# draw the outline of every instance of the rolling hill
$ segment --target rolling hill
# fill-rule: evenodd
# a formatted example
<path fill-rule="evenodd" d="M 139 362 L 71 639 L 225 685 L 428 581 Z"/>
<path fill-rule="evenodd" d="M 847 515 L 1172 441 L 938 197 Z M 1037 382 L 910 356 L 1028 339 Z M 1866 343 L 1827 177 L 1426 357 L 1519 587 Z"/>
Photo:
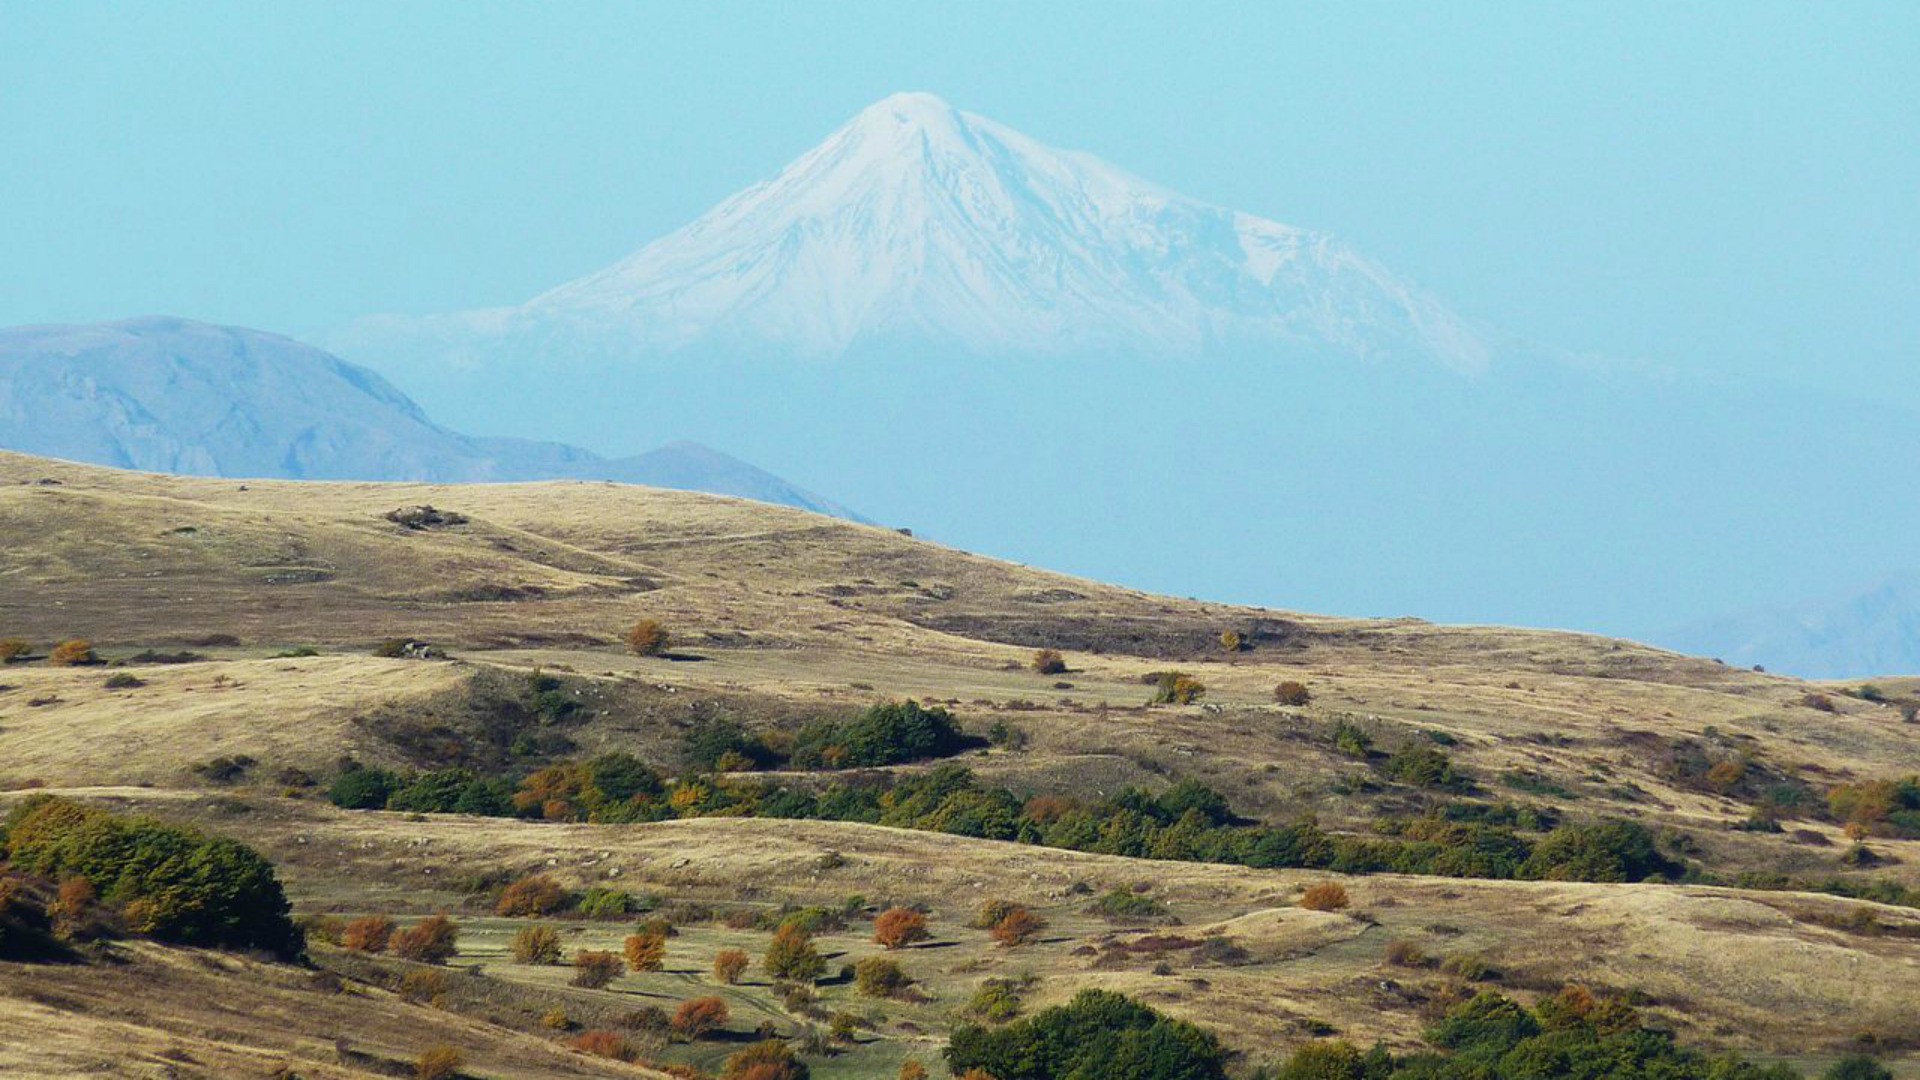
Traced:
<path fill-rule="evenodd" d="M 1920 841 L 1886 830 L 1856 846 L 1824 804 L 1830 788 L 1904 776 L 1920 754 L 1919 683 L 1889 679 L 1886 702 L 1607 638 L 1540 631 L 1335 618 L 1163 597 L 1003 562 L 858 523 L 710 495 L 584 482 L 449 485 L 164 477 L 0 453 L 0 634 L 32 645 L 0 678 L 0 805 L 45 790 L 242 838 L 276 861 L 326 976 L 358 989 L 326 1007 L 365 1011 L 371 1062 L 403 1060 L 428 1040 L 460 1043 L 476 1075 L 516 1075 L 584 1027 L 623 1030 L 647 1059 L 713 1069 L 759 1025 L 798 1042 L 840 1010 L 857 1015 L 856 1036 L 808 1058 L 816 1077 L 893 1077 L 908 1057 L 929 1064 L 986 980 L 1015 979 L 1029 1009 L 1108 987 L 1217 1030 L 1249 1069 L 1326 1034 L 1412 1050 L 1433 1014 L 1482 986 L 1531 1000 L 1571 982 L 1624 994 L 1686 1041 L 1816 1068 L 1866 1045 L 1911 1076 L 1920 914 L 1842 893 L 1898 898 L 1920 883 Z M 1484 841 L 1544 846 L 1553 827 L 1637 823 L 1685 880 L 1577 881 L 1300 865 L 1227 865 L 1175 846 L 1150 856 L 988 839 L 964 829 L 716 811 L 635 824 L 338 808 L 324 794 L 345 768 L 520 776 L 626 752 L 707 793 L 956 782 L 936 766 L 958 764 L 1036 812 L 1201 783 L 1224 798 L 1241 829 L 1311 821 L 1335 843 L 1367 845 L 1402 830 L 1497 824 Z M 113 966 L 76 965 L 41 979 L 32 966 L 0 962 L 1 1016 L 67 1064 L 126 1069 L 171 1045 L 209 1061 L 285 1059 L 303 1073 L 341 1067 L 286 968 L 187 959 L 137 943 L 127 958 L 151 990 L 106 1013 Z M 842 769 L 776 764 L 710 775 L 691 757 L 691 733 L 731 720 L 778 747 L 878 703 L 908 698 L 949 708 L 966 731 L 993 738 L 950 759 Z M 836 966 L 878 954 L 865 920 L 892 903 L 929 912 L 935 940 L 895 954 L 919 989 L 881 1000 L 828 977 L 811 1004 L 786 1004 L 770 979 L 719 985 L 707 971 L 721 948 L 764 949 L 767 921 L 808 905 L 849 913 L 818 938 Z M 618 948 L 637 918 L 499 916 L 500 885 L 539 872 L 577 893 L 593 886 L 655 897 L 676 929 L 663 971 L 628 973 L 604 990 L 568 986 L 567 969 L 513 960 L 508 944 L 530 925 L 554 926 L 572 948 Z M 406 921 L 445 909 L 464 929 L 430 1029 L 396 990 L 417 965 L 327 944 L 341 921 L 375 913 Z M 219 997 L 196 980 L 209 963 L 289 1012 L 282 1028 L 232 1024 L 215 1045 L 187 1035 Z M 638 1009 L 707 993 L 723 994 L 735 1016 L 721 1039 L 656 1040 Z M 1051 926 L 1034 944 L 1004 949 L 967 925 L 991 898 L 1030 904 Z M 84 635 L 111 668 L 49 665 L 47 645 Z M 1190 704 L 1147 704 L 1168 670 L 1205 684 Z M 644 617 L 667 627 L 669 649 L 637 656 L 622 639 Z M 1150 924 L 1110 920 L 1093 901 L 1120 892 L 1155 913 Z M 1304 888 L 1342 882 L 1351 908 L 1323 913 L 1299 905 Z M 412 528 L 387 513 L 426 504 L 443 518 Z M 1065 670 L 1042 674 L 1030 663 L 1039 648 L 1060 649 Z M 107 1021 L 139 1034 L 119 1047 L 100 1037 Z M 1306 702 L 1276 702 L 1275 685 L 1293 681 Z M 574 1027 L 542 1026 L 556 1008 Z"/>

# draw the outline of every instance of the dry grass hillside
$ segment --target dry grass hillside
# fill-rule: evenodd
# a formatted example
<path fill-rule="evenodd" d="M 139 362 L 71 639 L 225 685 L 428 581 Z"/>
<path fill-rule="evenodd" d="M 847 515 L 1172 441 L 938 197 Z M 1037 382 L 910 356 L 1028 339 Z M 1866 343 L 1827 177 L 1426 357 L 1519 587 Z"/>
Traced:
<path fill-rule="evenodd" d="M 962 758 L 979 777 L 1022 794 L 1092 798 L 1194 778 L 1220 790 L 1245 817 L 1277 825 L 1311 814 L 1326 827 L 1365 835 L 1380 817 L 1513 802 L 1573 819 L 1631 818 L 1709 874 L 1920 884 L 1920 840 L 1869 836 L 1870 861 L 1821 806 L 1829 788 L 1920 772 L 1919 683 L 1825 687 L 1588 635 L 1309 616 L 1160 597 L 994 561 L 896 533 L 738 500 L 595 483 L 452 486 L 216 480 L 143 475 L 0 453 L 0 634 L 34 646 L 0 671 L 0 787 L 64 789 L 241 837 L 277 861 L 300 912 L 409 917 L 444 908 L 471 925 L 460 956 L 488 986 L 569 998 L 575 1012 L 611 1006 L 503 954 L 516 924 L 486 911 L 487 887 L 543 867 L 574 888 L 614 882 L 696 906 L 669 952 L 681 962 L 592 993 L 671 1004 L 701 984 L 715 950 L 765 944 L 723 921 L 726 907 L 900 901 L 930 908 L 937 941 L 904 958 L 925 999 L 878 1004 L 824 991 L 871 1025 L 843 1051 L 813 1063 L 815 1076 L 891 1076 L 909 1055 L 935 1068 L 943 1034 L 982 979 L 1034 974 L 1033 1005 L 1107 985 L 1217 1028 L 1249 1067 L 1327 1031 L 1407 1047 L 1461 979 L 1443 960 L 1470 956 L 1522 995 L 1576 981 L 1646 993 L 1652 1014 L 1697 1042 L 1818 1064 L 1850 1048 L 1919 1056 L 1920 914 L 1803 892 L 1377 876 L 1347 878 L 1351 909 L 1321 914 L 1294 905 L 1301 888 L 1330 874 L 1137 860 L 835 822 L 708 818 L 622 827 L 337 810 L 317 795 L 342 757 L 395 769 L 502 766 L 498 724 L 532 670 L 558 675 L 582 708 L 565 733 L 579 755 L 623 749 L 674 772 L 690 725 L 720 715 L 775 733 L 903 697 L 945 703 L 972 733 L 1000 723 L 1021 736 Z M 298 1049 L 301 1075 L 358 1075 L 309 1024 L 276 1034 L 253 1024 L 185 1046 L 193 1009 L 102 1007 L 106 975 L 85 965 L 51 975 L 0 964 L 0 993 L 26 1006 L 0 1021 L 1 1044 L 48 1046 L 47 1057 L 0 1050 L 8 1073 L 56 1075 L 108 1059 L 164 1071 L 173 1047 L 203 1063 L 202 1075 L 249 1074 Z M 581 1061 L 531 1022 L 453 1004 L 430 1015 L 462 1030 L 478 1075 L 568 1075 Z M 277 1002 L 307 986 L 286 970 L 133 946 L 132 970 L 209 1009 L 234 986 Z M 1019 951 L 994 948 L 965 919 L 987 897 L 1019 898 L 1051 920 L 1049 936 Z M 1174 911 L 1177 929 L 1123 928 L 1087 914 L 1085 892 L 1142 885 Z M 335 1001 L 399 1032 L 417 1011 L 322 949 L 316 961 L 363 991 Z M 1398 781 L 1382 761 L 1403 747 L 1437 748 L 1465 780 L 1445 793 Z M 785 1035 L 805 1026 L 765 986 L 730 988 L 742 1038 L 756 1015 Z M 1176 668 L 1206 685 L 1199 704 L 1146 706 L 1151 675 Z M 85 637 L 112 666 L 51 667 L 48 646 Z M 634 656 L 622 635 L 644 617 L 672 634 L 663 656 Z M 1738 828 L 1788 789 L 1812 801 L 1769 830 Z M 391 638 L 430 642 L 446 659 L 379 658 L 373 647 Z M 389 511 L 428 504 L 459 518 L 415 528 L 387 519 Z M 615 927 L 570 922 L 568 939 L 619 948 Z M 837 962 L 871 952 L 856 926 L 832 943 Z M 1060 649 L 1067 671 L 1041 675 L 1028 666 L 1036 648 Z M 659 1052 L 718 1069 L 721 1050 L 702 1045 Z M 1277 703 L 1275 685 L 1292 680 L 1310 691 L 1304 704 Z M 1377 753 L 1342 751 L 1340 730 L 1363 731 Z M 1223 963 L 1198 950 L 1217 937 L 1243 951 Z"/>

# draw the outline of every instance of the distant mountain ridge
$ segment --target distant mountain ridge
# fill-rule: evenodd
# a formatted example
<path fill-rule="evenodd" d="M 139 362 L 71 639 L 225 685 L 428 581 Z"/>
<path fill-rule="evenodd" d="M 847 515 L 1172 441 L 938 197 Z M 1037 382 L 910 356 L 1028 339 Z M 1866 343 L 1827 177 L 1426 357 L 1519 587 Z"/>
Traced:
<path fill-rule="evenodd" d="M 1655 637 L 1657 643 L 1683 651 L 1714 656 L 1740 666 L 1762 665 L 1769 670 L 1811 678 L 1837 679 L 1920 673 L 1920 577 L 1901 574 L 1837 596 L 1786 606 L 1755 609 L 1694 623 Z"/>
<path fill-rule="evenodd" d="M 0 328 L 0 448 L 147 471 L 220 476 L 461 482 L 565 478 L 613 480 L 752 498 L 858 520 L 852 511 L 711 448 L 682 441 L 633 458 L 610 460 L 562 443 L 467 436 L 438 426 L 411 400 L 376 373 L 281 335 L 165 317 L 147 317 L 102 324 Z"/>

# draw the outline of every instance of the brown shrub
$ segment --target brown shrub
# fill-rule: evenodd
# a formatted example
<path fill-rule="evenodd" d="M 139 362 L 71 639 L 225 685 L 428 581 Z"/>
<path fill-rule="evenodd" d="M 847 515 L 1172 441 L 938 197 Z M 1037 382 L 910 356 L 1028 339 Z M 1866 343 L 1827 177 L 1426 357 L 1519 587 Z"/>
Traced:
<path fill-rule="evenodd" d="M 1727 794 L 1733 791 L 1745 778 L 1747 770 L 1744 764 L 1735 760 L 1722 760 L 1711 767 L 1706 774 L 1705 779 L 1709 787 L 1719 794 Z"/>
<path fill-rule="evenodd" d="M 642 619 L 637 622 L 628 633 L 626 640 L 631 650 L 639 656 L 658 656 L 666 649 L 669 641 L 669 635 L 661 623 L 653 619 Z"/>
<path fill-rule="evenodd" d="M 689 1040 L 698 1039 L 726 1025 L 730 1017 L 728 1006 L 721 997 L 707 996 L 684 1001 L 674 1013 L 669 1023 L 670 1029 L 677 1035 Z"/>
<path fill-rule="evenodd" d="M 1402 938 L 1387 943 L 1384 955 L 1386 960 L 1391 964 L 1404 967 L 1422 967 L 1427 965 L 1427 957 L 1416 943 Z"/>
<path fill-rule="evenodd" d="M 1040 649 L 1034 653 L 1031 663 L 1032 671 L 1044 675 L 1055 675 L 1067 672 L 1068 668 L 1061 653 L 1054 649 Z"/>
<path fill-rule="evenodd" d="M 412 1002 L 433 1002 L 440 998 L 446 991 L 447 986 L 445 976 L 440 971 L 428 969 L 416 969 L 405 972 L 399 984 L 398 992 L 403 999 Z"/>
<path fill-rule="evenodd" d="M 1014 947 L 1026 943 L 1046 928 L 1046 921 L 1023 906 L 1015 905 L 988 931 L 993 939 L 1004 947 Z"/>
<path fill-rule="evenodd" d="M 78 666 L 98 663 L 98 658 L 90 642 L 83 639 L 71 639 L 60 642 L 52 649 L 48 658 L 48 664 L 55 666 Z"/>
<path fill-rule="evenodd" d="M 1223 651 L 1230 653 L 1238 653 L 1246 647 L 1246 642 L 1242 635 L 1237 631 L 1229 629 L 1222 632 L 1219 636 L 1219 643 Z"/>
<path fill-rule="evenodd" d="M 916 1059 L 909 1059 L 902 1063 L 898 1076 L 898 1080 L 928 1080 L 929 1074 L 925 1066 Z"/>
<path fill-rule="evenodd" d="M 624 944 L 625 957 L 632 970 L 636 972 L 659 971 L 663 965 L 666 948 L 666 934 L 657 930 L 638 933 L 626 937 Z"/>
<path fill-rule="evenodd" d="M 550 965 L 559 963 L 563 954 L 559 933 L 547 926 L 531 926 L 523 928 L 516 933 L 510 945 L 510 953 L 515 961 L 520 963 Z"/>
<path fill-rule="evenodd" d="M 61 882 L 52 903 L 47 905 L 46 912 L 51 918 L 54 932 L 61 937 L 74 938 L 89 936 L 103 929 L 97 917 L 97 893 L 91 881 L 84 877 L 71 877 Z M 4 928 L 0 928 L 0 937 L 4 936 Z"/>
<path fill-rule="evenodd" d="M 1275 688 L 1274 695 L 1276 702 L 1281 705 L 1291 707 L 1307 706 L 1311 700 L 1311 694 L 1307 687 L 1299 681 L 1288 680 L 1280 683 Z"/>
<path fill-rule="evenodd" d="M 457 952 L 458 926 L 444 914 L 436 914 L 420 921 L 413 926 L 393 933 L 388 942 L 388 951 L 403 959 L 439 964 L 452 957 Z"/>
<path fill-rule="evenodd" d="M 904 907 L 894 907 L 880 914 L 874 921 L 874 941 L 890 951 L 931 939 L 925 915 L 913 909 Z"/>
<path fill-rule="evenodd" d="M 634 1062 L 638 1056 L 633 1047 L 623 1035 L 609 1030 L 590 1030 L 581 1033 L 569 1042 L 573 1049 L 595 1056 L 626 1062 Z"/>
<path fill-rule="evenodd" d="M 713 974 L 716 980 L 729 985 L 738 984 L 750 962 L 748 955 L 745 951 L 738 949 L 726 949 L 717 953 L 714 959 Z"/>
<path fill-rule="evenodd" d="M 11 662 L 29 653 L 31 648 L 30 643 L 24 639 L 14 638 L 0 639 L 0 663 Z"/>
<path fill-rule="evenodd" d="M 625 965 L 621 957 L 608 951 L 581 950 L 575 953 L 574 961 L 575 973 L 571 981 L 574 986 L 593 989 L 604 988 L 623 972 Z"/>
<path fill-rule="evenodd" d="M 459 1076 L 465 1064 L 464 1054 L 452 1046 L 437 1045 L 422 1052 L 416 1060 L 414 1074 L 417 1080 L 451 1080 Z"/>
<path fill-rule="evenodd" d="M 808 1070 L 795 1056 L 793 1051 L 784 1041 L 769 1039 L 751 1045 L 729 1056 L 723 1065 L 722 1080 L 799 1080 L 808 1075 Z"/>
<path fill-rule="evenodd" d="M 1837 707 L 1832 698 L 1824 694 L 1816 692 L 1810 692 L 1801 697 L 1800 704 L 1823 712 L 1832 713 L 1837 712 Z"/>
<path fill-rule="evenodd" d="M 568 893 L 552 878 L 541 873 L 524 878 L 509 885 L 503 891 L 496 906 L 496 914 L 504 917 L 539 916 L 550 914 L 564 907 L 568 899 Z"/>
<path fill-rule="evenodd" d="M 1299 903 L 1301 907 L 1316 911 L 1334 911 L 1349 907 L 1350 899 L 1344 886 L 1336 882 L 1323 882 L 1309 887 L 1302 895 Z"/>
<path fill-rule="evenodd" d="M 350 950 L 378 954 L 386 949 L 395 931 L 395 924 L 392 919 L 376 914 L 355 919 L 347 923 L 340 933 L 340 946 Z"/>

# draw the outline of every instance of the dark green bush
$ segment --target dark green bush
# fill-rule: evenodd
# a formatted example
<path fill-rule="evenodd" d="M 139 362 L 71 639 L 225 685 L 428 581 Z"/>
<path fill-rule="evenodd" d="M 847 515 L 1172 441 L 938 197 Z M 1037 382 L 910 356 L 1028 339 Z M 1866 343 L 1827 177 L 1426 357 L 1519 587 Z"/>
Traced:
<path fill-rule="evenodd" d="M 304 953 L 304 940 L 289 918 L 289 906 L 271 863 L 239 842 L 139 817 L 123 817 L 68 801 L 42 796 L 22 801 L 7 818 L 6 853 L 19 868 L 50 878 L 83 877 L 93 884 L 102 902 L 119 908 L 129 929 L 161 939 L 188 944 L 262 949 L 290 959 Z"/>
<path fill-rule="evenodd" d="M 348 809 L 384 809 L 392 795 L 401 787 L 400 777 L 390 771 L 363 767 L 356 764 L 342 771 L 329 788 L 328 798 L 334 805 Z"/>
<path fill-rule="evenodd" d="M 796 738 L 792 761 L 802 768 L 849 768 L 882 766 L 951 755 L 980 744 L 964 735 L 950 712 L 940 707 L 926 708 L 913 701 L 875 705 L 857 717 L 848 720 L 819 722 L 805 726 Z"/>
<path fill-rule="evenodd" d="M 704 771 L 720 771 L 729 760 L 745 761 L 755 768 L 768 768 L 781 764 L 781 756 L 769 747 L 761 737 L 748 731 L 740 722 L 729 718 L 711 718 L 698 721 L 685 735 L 683 743 L 686 755 L 693 764 Z"/>
<path fill-rule="evenodd" d="M 1798 1074 L 1785 1065 L 1761 1066 L 1730 1055 L 1713 1057 L 1676 1045 L 1670 1033 L 1645 1027 L 1631 1008 L 1619 998 L 1598 998 L 1582 989 L 1572 987 L 1529 1011 L 1499 994 L 1485 992 L 1454 1009 L 1426 1033 L 1428 1041 L 1450 1054 L 1420 1053 L 1396 1058 L 1380 1046 L 1364 1054 L 1346 1043 L 1318 1043 L 1299 1049 L 1275 1075 L 1277 1080 L 1542 1080 L 1577 1077 L 1597 1080 L 1797 1080 Z M 1863 1072 L 1846 1080 L 1876 1080 L 1885 1075 Z"/>
<path fill-rule="evenodd" d="M 1168 1018 L 1149 1007 L 1111 991 L 1083 990 L 1067 1005 L 1055 1007 L 995 1029 L 967 1023 L 955 1029 L 944 1056 L 955 1075 L 977 1067 L 999 1080 L 1101 1080 L 1123 1076 L 1133 1080 L 1222 1080 L 1225 1053 L 1212 1035 L 1189 1023 Z"/>
<path fill-rule="evenodd" d="M 1114 922 L 1131 923 L 1162 923 L 1174 921 L 1170 910 L 1164 903 L 1148 895 L 1117 887 L 1101 896 L 1087 909 L 1091 913 Z"/>
<path fill-rule="evenodd" d="M 1657 875 L 1670 876 L 1681 868 L 1660 853 L 1651 832 L 1637 822 L 1607 821 L 1588 824 L 1562 826 L 1546 836 L 1521 868 L 1521 876 L 1553 880 L 1608 882 L 1637 882 Z"/>

